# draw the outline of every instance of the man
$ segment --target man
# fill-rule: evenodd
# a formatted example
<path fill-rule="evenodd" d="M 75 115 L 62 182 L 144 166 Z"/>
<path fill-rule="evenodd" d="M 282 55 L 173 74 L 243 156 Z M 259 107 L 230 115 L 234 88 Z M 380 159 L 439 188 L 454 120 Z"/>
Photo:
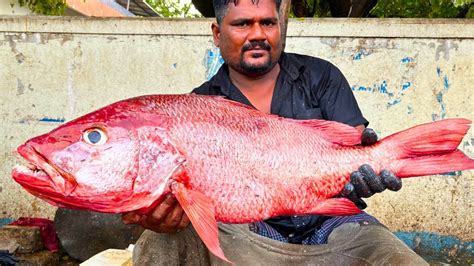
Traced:
<path fill-rule="evenodd" d="M 263 112 L 296 119 L 324 119 L 338 121 L 357 127 L 362 131 L 368 123 L 363 117 L 347 82 L 340 71 L 328 62 L 320 59 L 301 55 L 283 53 L 278 11 L 280 4 L 279 0 L 262 0 L 255 2 L 244 0 L 228 3 L 224 0 L 214 0 L 217 22 L 212 24 L 212 29 L 215 45 L 220 48 L 225 63 L 212 79 L 195 89 L 194 93 L 210 95 L 222 95 L 228 98 L 251 106 Z M 352 216 L 340 217 L 326 217 L 314 215 L 286 217 L 278 217 L 247 225 L 219 225 L 220 242 L 226 256 L 236 264 L 354 264 L 410 263 L 425 264 L 423 260 L 401 242 L 373 217 L 365 213 Z M 189 220 L 171 194 L 148 215 L 140 215 L 134 211 L 123 215 L 124 223 L 136 223 L 153 231 L 146 231 L 137 243 L 134 253 L 134 263 L 138 265 L 193 264 L 223 263 L 209 254 L 189 224 Z M 359 197 L 368 197 L 387 188 L 397 191 L 402 186 L 399 179 L 386 170 L 378 177 L 370 166 L 364 165 L 351 175 L 351 181 L 342 192 L 362 208 L 366 205 Z M 373 132 L 365 130 L 362 134 L 364 144 L 372 144 L 377 140 Z"/>

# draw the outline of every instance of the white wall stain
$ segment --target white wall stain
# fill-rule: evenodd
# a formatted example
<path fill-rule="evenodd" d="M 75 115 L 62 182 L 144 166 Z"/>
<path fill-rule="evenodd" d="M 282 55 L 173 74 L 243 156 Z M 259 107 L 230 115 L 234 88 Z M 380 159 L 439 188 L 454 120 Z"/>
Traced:
<path fill-rule="evenodd" d="M 17 95 L 22 95 L 24 92 L 24 87 L 25 87 L 22 82 L 18 77 L 17 79 Z"/>
<path fill-rule="evenodd" d="M 439 43 L 436 49 L 436 58 L 437 62 L 440 58 L 440 55 L 443 54 L 443 59 L 445 60 L 449 60 L 450 58 L 450 51 L 453 49 L 458 49 L 458 44 L 453 40 L 439 40 Z"/>
<path fill-rule="evenodd" d="M 69 114 L 70 112 L 71 116 L 76 113 L 76 101 L 77 101 L 74 95 L 74 90 L 73 86 L 74 78 L 74 64 L 75 63 L 71 62 L 68 67 L 67 82 L 66 86 L 67 88 L 67 95 L 69 110 Z"/>

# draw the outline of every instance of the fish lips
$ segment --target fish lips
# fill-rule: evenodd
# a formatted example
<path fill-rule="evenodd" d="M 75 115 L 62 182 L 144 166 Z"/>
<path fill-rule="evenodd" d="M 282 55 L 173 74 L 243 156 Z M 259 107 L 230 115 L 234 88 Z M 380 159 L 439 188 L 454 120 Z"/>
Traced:
<path fill-rule="evenodd" d="M 33 146 L 26 143 L 27 144 L 20 145 L 17 150 L 20 155 L 31 163 L 27 166 L 15 166 L 12 175 L 15 180 L 23 186 L 27 186 L 29 191 L 36 190 L 41 193 L 43 190 L 47 189 L 48 185 L 57 193 L 59 191 L 65 196 L 70 195 L 76 188 L 78 184 L 74 177 L 69 173 L 57 167 L 44 156 Z"/>

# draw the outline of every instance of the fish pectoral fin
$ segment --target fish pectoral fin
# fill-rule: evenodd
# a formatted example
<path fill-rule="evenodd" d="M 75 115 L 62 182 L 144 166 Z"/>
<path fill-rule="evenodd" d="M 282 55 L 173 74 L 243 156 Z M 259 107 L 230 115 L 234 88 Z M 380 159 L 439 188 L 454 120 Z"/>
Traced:
<path fill-rule="evenodd" d="M 172 183 L 172 191 L 179 203 L 190 220 L 197 233 L 206 246 L 214 255 L 227 262 L 231 263 L 225 256 L 220 246 L 218 236 L 218 229 L 217 222 L 215 218 L 214 207 L 212 200 L 203 194 L 203 193 L 187 189 L 183 184 L 176 182 Z"/>
<path fill-rule="evenodd" d="M 331 198 L 320 201 L 312 209 L 307 212 L 307 214 L 314 214 L 332 216 L 344 216 L 357 214 L 361 212 L 361 210 L 353 202 L 348 199 L 344 198 Z"/>

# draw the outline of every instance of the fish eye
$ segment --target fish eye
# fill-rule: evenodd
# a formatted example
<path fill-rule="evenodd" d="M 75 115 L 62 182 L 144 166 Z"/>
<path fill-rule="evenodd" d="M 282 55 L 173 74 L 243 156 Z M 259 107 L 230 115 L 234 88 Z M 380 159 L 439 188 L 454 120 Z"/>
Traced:
<path fill-rule="evenodd" d="M 87 143 L 91 145 L 101 145 L 105 144 L 108 138 L 107 137 L 106 133 L 102 129 L 98 128 L 87 129 L 83 134 L 83 140 Z"/>

